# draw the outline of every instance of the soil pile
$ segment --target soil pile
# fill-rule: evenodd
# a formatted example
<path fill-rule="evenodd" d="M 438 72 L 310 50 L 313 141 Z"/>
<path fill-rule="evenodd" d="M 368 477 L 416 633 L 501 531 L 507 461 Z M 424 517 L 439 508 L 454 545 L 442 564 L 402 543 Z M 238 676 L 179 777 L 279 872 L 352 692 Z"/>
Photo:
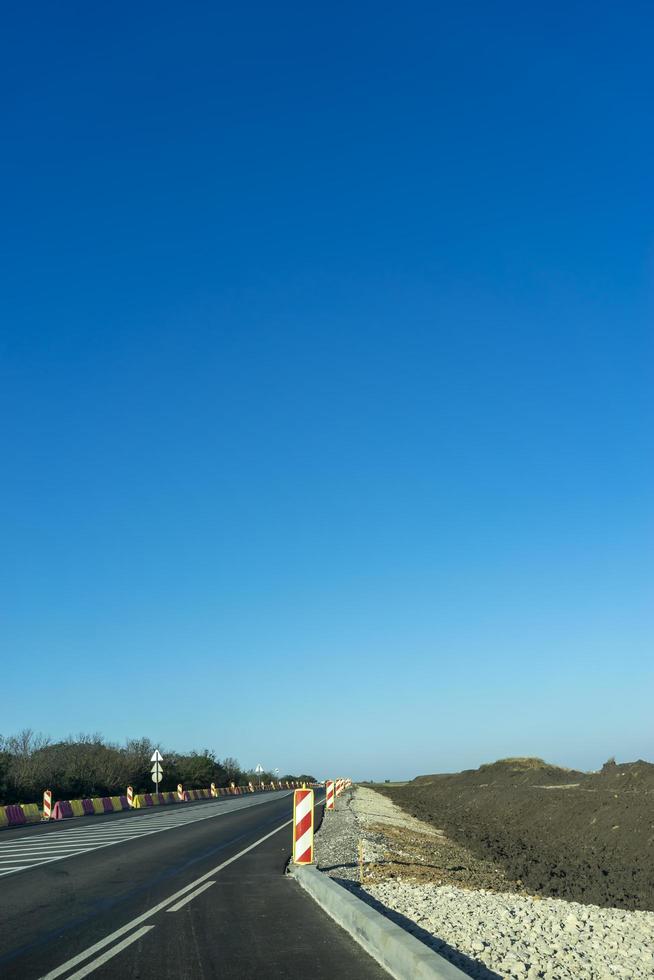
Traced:
<path fill-rule="evenodd" d="M 599 905 L 629 909 L 654 910 L 654 765 L 641 761 L 625 764 L 607 763 L 599 773 L 585 773 L 553 766 L 538 759 L 505 759 L 457 774 L 437 774 L 420 777 L 402 787 L 375 787 L 411 814 L 444 830 L 448 837 L 469 848 L 480 858 L 500 864 L 509 879 L 520 882 L 532 893 Z"/>

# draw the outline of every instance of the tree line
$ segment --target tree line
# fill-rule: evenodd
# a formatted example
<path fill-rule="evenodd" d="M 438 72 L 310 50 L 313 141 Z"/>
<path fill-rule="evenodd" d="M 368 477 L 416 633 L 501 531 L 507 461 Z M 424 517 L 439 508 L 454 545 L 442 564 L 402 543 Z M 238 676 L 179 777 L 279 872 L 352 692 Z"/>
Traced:
<path fill-rule="evenodd" d="M 236 759 L 229 757 L 220 760 L 210 749 L 184 754 L 155 745 L 149 738 L 129 739 L 123 746 L 107 742 L 100 734 L 76 736 L 56 741 L 27 729 L 17 735 L 0 738 L 0 804 L 40 802 L 45 788 L 52 789 L 54 799 L 74 799 L 124 794 L 127 786 L 131 785 L 137 793 L 155 789 L 150 775 L 152 755 L 158 747 L 164 759 L 162 781 L 159 787 L 162 791 L 174 790 L 180 782 L 187 788 L 208 788 L 212 782 L 219 787 L 252 782 L 279 780 L 316 781 L 312 775 L 304 774 L 273 775 L 270 771 L 259 774 L 241 767 Z"/>

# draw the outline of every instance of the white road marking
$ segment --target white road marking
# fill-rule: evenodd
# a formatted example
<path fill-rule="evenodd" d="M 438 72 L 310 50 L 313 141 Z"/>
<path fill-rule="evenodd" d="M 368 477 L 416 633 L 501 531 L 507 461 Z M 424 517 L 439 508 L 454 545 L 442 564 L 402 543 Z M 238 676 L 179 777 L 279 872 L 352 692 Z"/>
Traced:
<path fill-rule="evenodd" d="M 197 889 L 182 899 L 174 905 L 167 909 L 167 912 L 176 912 L 185 905 L 210 887 L 216 883 L 212 880 L 205 883 Z"/>
<path fill-rule="evenodd" d="M 117 955 L 124 949 L 133 943 L 137 941 L 154 928 L 154 926 L 145 926 L 129 937 L 80 970 L 70 976 L 67 980 L 80 980 Z"/>
<path fill-rule="evenodd" d="M 146 912 L 135 918 L 89 948 L 48 973 L 40 980 L 54 980 L 104 948 L 156 914 L 231 864 L 292 823 L 292 818 L 258 840 L 164 900 Z M 68 980 L 74 980 L 71 976 Z"/>
<path fill-rule="evenodd" d="M 136 917 L 126 924 L 42 977 L 41 980 L 55 980 L 130 932 L 156 914 L 174 903 L 167 911 L 175 911 L 214 883 L 211 879 L 221 871 L 294 822 L 290 819 L 184 887 L 146 912 Z M 126 939 L 110 949 L 104 954 L 67 978 L 67 980 L 81 980 L 115 955 L 155 926 L 149 926 L 139 929 Z M 325 802 L 323 798 L 316 803 Z"/>

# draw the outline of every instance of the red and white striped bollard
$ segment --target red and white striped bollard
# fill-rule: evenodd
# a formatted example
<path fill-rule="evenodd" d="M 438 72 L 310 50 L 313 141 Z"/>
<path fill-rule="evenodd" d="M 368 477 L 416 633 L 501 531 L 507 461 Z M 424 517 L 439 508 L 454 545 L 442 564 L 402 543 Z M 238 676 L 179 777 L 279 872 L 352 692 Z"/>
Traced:
<path fill-rule="evenodd" d="M 52 791 L 49 789 L 45 789 L 43 796 L 43 815 L 42 819 L 45 821 L 49 821 L 51 819 L 52 805 Z"/>
<path fill-rule="evenodd" d="M 299 789 L 294 791 L 293 832 L 293 863 L 303 865 L 313 864 L 314 797 L 314 793 L 312 789 Z"/>

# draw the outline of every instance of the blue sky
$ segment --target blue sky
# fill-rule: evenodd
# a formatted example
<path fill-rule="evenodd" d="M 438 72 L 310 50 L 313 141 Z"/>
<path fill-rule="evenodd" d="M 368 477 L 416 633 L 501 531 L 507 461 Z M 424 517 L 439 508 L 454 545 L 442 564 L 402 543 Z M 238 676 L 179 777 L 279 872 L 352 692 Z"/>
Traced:
<path fill-rule="evenodd" d="M 177 749 L 210 748 L 248 764 L 379 779 L 467 767 L 510 754 L 536 754 L 566 765 L 596 768 L 609 756 L 652 758 L 652 320 L 654 292 L 651 38 L 654 20 L 649 6 L 554 2 L 541 10 L 520 4 L 335 5 L 318 11 L 299 4 L 251 5 L 240 14 L 226 5 L 160 3 L 94 8 L 81 4 L 7 11 L 2 40 L 0 398 L 2 402 L 1 734 L 29 727 L 56 737 L 96 730 L 117 741 L 143 734 Z"/>

